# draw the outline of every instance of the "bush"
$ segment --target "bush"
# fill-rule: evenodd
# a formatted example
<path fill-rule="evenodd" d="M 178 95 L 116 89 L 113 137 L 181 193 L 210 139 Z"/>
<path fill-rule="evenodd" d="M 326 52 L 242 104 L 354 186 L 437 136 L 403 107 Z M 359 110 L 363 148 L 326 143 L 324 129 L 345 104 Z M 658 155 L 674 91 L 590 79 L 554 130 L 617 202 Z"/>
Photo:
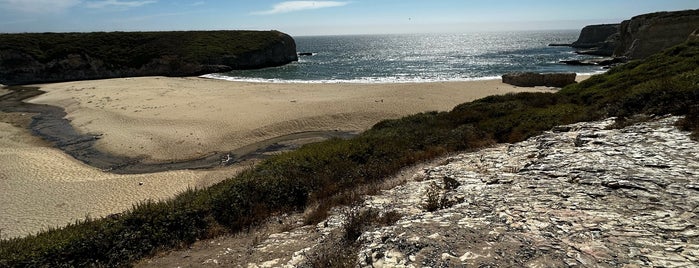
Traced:
<path fill-rule="evenodd" d="M 248 228 L 273 213 L 297 210 L 345 192 L 351 192 L 356 186 L 378 182 L 406 166 L 457 150 L 474 150 L 495 142 L 517 142 L 557 125 L 604 118 L 608 116 L 630 116 L 643 113 L 688 115 L 679 125 L 697 135 L 699 96 L 699 43 L 687 43 L 642 61 L 632 62 L 563 89 L 557 94 L 525 93 L 489 97 L 457 106 L 450 112 L 423 113 L 399 119 L 383 121 L 352 140 L 335 139 L 311 145 L 270 158 L 251 170 L 206 189 L 188 191 L 169 201 L 160 203 L 146 202 L 121 215 L 97 220 L 88 219 L 60 229 L 51 230 L 27 237 L 0 241 L 0 266 L 126 266 L 133 261 L 163 249 L 181 246 L 220 233 L 222 229 L 233 232 Z M 428 210 L 443 208 L 451 202 L 436 191 L 428 196 Z M 346 237 L 349 241 L 362 231 L 361 224 L 350 228 Z M 356 219 L 372 216 L 359 214 Z"/>

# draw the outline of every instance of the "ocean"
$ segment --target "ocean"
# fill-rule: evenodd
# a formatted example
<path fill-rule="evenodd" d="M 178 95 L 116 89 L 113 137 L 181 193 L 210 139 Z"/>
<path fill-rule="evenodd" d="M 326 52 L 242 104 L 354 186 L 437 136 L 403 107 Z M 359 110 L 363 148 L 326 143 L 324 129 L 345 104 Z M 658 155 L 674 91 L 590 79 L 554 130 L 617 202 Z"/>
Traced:
<path fill-rule="evenodd" d="M 576 40 L 579 34 L 578 30 L 568 31 L 543 31 L 448 34 L 363 35 L 347 36 L 309 36 L 295 37 L 298 52 L 314 53 L 310 56 L 299 56 L 299 61 L 285 66 L 255 70 L 234 71 L 226 73 L 206 75 L 206 77 L 236 81 L 298 83 L 391 83 L 414 82 L 463 81 L 499 78 L 504 73 L 526 71 L 545 73 L 558 72 L 574 72 L 580 74 L 590 74 L 604 72 L 599 66 L 572 66 L 558 63 L 562 60 L 590 58 L 589 56 L 577 55 L 571 47 L 548 47 L 549 43 L 570 43 Z"/>

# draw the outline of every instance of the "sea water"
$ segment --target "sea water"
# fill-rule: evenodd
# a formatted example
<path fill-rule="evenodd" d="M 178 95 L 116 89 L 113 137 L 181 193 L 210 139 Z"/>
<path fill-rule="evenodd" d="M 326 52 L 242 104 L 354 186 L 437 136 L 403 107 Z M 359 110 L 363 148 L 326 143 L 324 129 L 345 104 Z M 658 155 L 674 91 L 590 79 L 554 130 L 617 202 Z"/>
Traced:
<path fill-rule="evenodd" d="M 307 36 L 295 37 L 298 52 L 312 53 L 312 56 L 298 56 L 300 61 L 279 67 L 252 70 L 234 71 L 226 73 L 207 75 L 207 77 L 238 81 L 298 83 L 333 83 L 337 82 L 360 83 L 390 83 L 413 82 L 464 81 L 498 78 L 505 73 L 526 71 L 543 73 L 562 72 L 574 72 L 580 74 L 590 74 L 604 71 L 599 66 L 571 66 L 560 63 L 561 60 L 581 59 L 590 57 L 575 54 L 573 49 L 568 47 L 548 47 L 549 43 L 570 43 L 576 40 L 579 34 L 578 30 L 565 31 L 506 32 L 451 34 L 362 35 L 346 36 Z"/>

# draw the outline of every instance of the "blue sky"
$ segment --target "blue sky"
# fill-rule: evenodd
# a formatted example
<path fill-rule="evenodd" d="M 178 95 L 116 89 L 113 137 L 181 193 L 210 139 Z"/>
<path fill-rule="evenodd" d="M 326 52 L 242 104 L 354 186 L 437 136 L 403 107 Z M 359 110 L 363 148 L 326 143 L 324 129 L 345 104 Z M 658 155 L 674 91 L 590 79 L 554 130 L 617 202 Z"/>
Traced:
<path fill-rule="evenodd" d="M 699 8 L 699 0 L 504 0 L 497 1 L 475 0 L 375 0 L 324 1 L 236 0 L 197 0 L 193 1 L 167 0 L 0 0 L 0 32 L 47 32 L 191 30 L 242 29 L 262 30 L 275 29 L 297 36 L 306 35 L 402 33 L 502 31 L 564 29 L 577 29 L 589 24 L 619 22 L 632 16 L 655 11 L 667 11 Z"/>

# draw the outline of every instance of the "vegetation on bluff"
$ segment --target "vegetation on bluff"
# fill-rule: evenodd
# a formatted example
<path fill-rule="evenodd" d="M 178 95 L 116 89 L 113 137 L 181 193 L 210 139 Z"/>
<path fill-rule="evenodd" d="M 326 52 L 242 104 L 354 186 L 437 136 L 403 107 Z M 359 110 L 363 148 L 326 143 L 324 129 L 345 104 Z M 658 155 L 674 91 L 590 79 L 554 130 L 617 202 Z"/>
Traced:
<path fill-rule="evenodd" d="M 173 32 L 103 32 L 81 33 L 50 33 L 0 34 L 0 50 L 10 50 L 27 54 L 42 63 L 47 63 L 53 60 L 64 58 L 69 54 L 84 53 L 94 58 L 103 60 L 112 65 L 132 67 L 137 68 L 161 56 L 176 55 L 189 62 L 213 62 L 222 55 L 236 55 L 251 51 L 260 50 L 279 40 L 281 33 L 274 31 L 177 31 Z"/>
<path fill-rule="evenodd" d="M 297 60 L 295 42 L 289 35 L 276 31 L 180 31 L 176 32 L 104 32 L 82 33 L 42 33 L 0 34 L 0 84 L 15 85 L 80 80 L 143 76 L 189 76 L 228 71 L 235 69 L 252 69 L 283 65 Z"/>
<path fill-rule="evenodd" d="M 497 142 L 517 142 L 558 125 L 615 116 L 625 118 L 640 114 L 666 114 L 687 115 L 681 126 L 697 135 L 699 126 L 699 43 L 686 43 L 642 61 L 632 62 L 578 84 L 569 86 L 557 93 L 524 93 L 489 97 L 457 106 L 450 112 L 423 113 L 395 120 L 383 121 L 354 139 L 346 140 L 335 139 L 305 146 L 301 149 L 274 157 L 232 179 L 227 180 L 207 189 L 190 190 L 167 202 L 140 204 L 122 215 L 79 222 L 70 226 L 22 238 L 0 241 L 0 266 L 122 266 L 160 250 L 179 246 L 223 233 L 242 230 L 261 221 L 272 213 L 302 209 L 311 202 L 326 199 L 364 184 L 375 183 L 409 165 L 453 151 L 472 150 Z"/>

